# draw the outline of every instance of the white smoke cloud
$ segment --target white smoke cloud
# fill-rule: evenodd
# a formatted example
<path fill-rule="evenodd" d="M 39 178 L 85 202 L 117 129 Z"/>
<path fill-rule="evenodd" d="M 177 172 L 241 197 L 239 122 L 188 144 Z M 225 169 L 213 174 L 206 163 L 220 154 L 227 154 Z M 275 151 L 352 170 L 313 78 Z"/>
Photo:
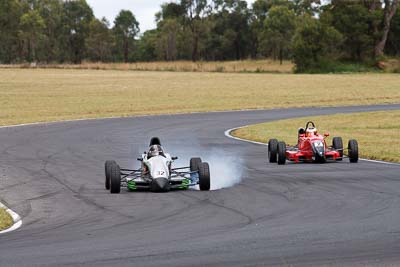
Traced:
<path fill-rule="evenodd" d="M 184 151 L 181 147 L 176 147 L 171 144 L 167 144 L 164 146 L 169 148 L 168 152 L 172 155 L 180 158 L 175 162 L 174 167 L 189 166 L 190 157 L 200 157 L 203 162 L 208 162 L 210 167 L 211 190 L 216 190 L 231 187 L 241 182 L 242 178 L 242 167 L 243 159 L 236 153 L 230 153 L 222 148 L 213 148 L 210 150 L 206 150 L 195 142 L 193 142 L 190 147 L 185 147 Z"/>
<path fill-rule="evenodd" d="M 203 161 L 209 162 L 210 168 L 211 186 L 211 190 L 217 190 L 225 188 L 231 187 L 241 182 L 242 178 L 242 170 L 241 166 L 242 164 L 242 160 L 239 156 L 235 156 L 229 155 L 223 151 L 216 150 L 211 152 L 210 155 L 204 157 Z"/>

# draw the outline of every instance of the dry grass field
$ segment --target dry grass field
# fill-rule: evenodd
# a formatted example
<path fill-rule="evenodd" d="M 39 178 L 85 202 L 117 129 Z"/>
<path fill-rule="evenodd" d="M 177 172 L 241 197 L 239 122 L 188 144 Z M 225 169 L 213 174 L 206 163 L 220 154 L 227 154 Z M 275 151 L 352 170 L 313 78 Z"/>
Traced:
<path fill-rule="evenodd" d="M 42 69 L 0 69 L 0 125 L 8 125 L 33 122 L 44 122 L 88 118 L 130 116 L 148 114 L 163 114 L 246 109 L 262 109 L 292 107 L 356 105 L 400 103 L 400 75 L 392 74 L 303 75 L 283 74 L 216 73 L 172 72 L 144 72 L 88 70 Z"/>
<path fill-rule="evenodd" d="M 277 121 L 255 125 L 237 130 L 232 135 L 247 139 L 267 143 L 270 138 L 276 138 L 292 145 L 297 143 L 297 129 L 300 127 L 305 127 L 305 123 L 311 120 L 315 122 L 320 133 L 328 132 L 332 135 L 327 139 L 328 144 L 331 144 L 332 137 L 337 136 L 342 136 L 345 148 L 349 139 L 357 139 L 359 143 L 360 155 L 364 158 L 375 159 L 396 162 L 400 162 L 400 111 L 380 112 L 374 112 L 350 114 L 341 114 L 325 116 L 311 117 Z"/>
<path fill-rule="evenodd" d="M 94 63 L 86 62 L 77 65 L 69 64 L 55 64 L 37 65 L 36 68 L 63 69 L 78 69 L 101 70 L 146 71 L 158 71 L 181 72 L 212 72 L 235 73 L 241 72 L 248 73 L 292 73 L 295 65 L 290 61 L 284 61 L 282 65 L 277 61 L 266 59 L 268 60 L 251 60 L 235 61 L 213 62 L 205 62 L 201 61 L 197 62 L 188 61 L 154 62 L 124 63 Z M 18 65 L 0 65 L 0 68 L 31 68 L 30 64 L 20 64 Z"/>
<path fill-rule="evenodd" d="M 12 225 L 13 221 L 11 217 L 4 209 L 0 208 L 0 231 L 8 228 Z"/>

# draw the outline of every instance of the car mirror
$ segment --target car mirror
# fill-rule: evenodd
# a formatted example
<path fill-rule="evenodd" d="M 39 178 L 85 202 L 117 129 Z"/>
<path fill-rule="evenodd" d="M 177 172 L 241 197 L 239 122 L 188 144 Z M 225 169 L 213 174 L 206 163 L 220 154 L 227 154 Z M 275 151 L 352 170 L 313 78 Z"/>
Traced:
<path fill-rule="evenodd" d="M 172 157 L 171 159 L 173 160 L 177 160 L 179 158 L 177 157 Z"/>

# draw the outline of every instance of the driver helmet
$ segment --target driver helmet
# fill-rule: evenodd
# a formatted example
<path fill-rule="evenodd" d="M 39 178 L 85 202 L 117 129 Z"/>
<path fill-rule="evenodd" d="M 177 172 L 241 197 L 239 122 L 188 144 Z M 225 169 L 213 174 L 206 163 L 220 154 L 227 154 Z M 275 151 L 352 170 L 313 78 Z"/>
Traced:
<path fill-rule="evenodd" d="M 307 137 L 308 136 L 312 136 L 317 134 L 317 129 L 315 128 L 308 128 L 306 132 Z"/>
<path fill-rule="evenodd" d="M 151 157 L 158 156 L 163 154 L 163 150 L 161 146 L 159 145 L 152 145 L 149 150 L 148 155 Z"/>

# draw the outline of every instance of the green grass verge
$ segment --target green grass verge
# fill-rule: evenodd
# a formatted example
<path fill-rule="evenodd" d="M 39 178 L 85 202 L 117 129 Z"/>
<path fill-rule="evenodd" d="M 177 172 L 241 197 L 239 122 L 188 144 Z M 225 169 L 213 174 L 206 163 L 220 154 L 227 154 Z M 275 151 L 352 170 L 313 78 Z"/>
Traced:
<path fill-rule="evenodd" d="M 35 122 L 42 122 L 89 118 L 118 117 L 137 115 L 200 112 L 247 109 L 262 109 L 296 107 L 354 105 L 363 105 L 400 103 L 400 75 L 394 74 L 299 75 L 291 74 L 210 73 L 178 72 L 140 72 L 108 70 L 23 69 L 0 69 L 0 125 L 8 125 Z"/>
<path fill-rule="evenodd" d="M 12 226 L 13 222 L 13 220 L 11 216 L 7 213 L 5 209 L 1 208 L 0 209 L 0 231 L 7 229 Z"/>
<path fill-rule="evenodd" d="M 348 139 L 357 139 L 359 143 L 360 155 L 363 158 L 393 162 L 400 162 L 400 111 L 382 111 L 380 112 L 373 112 L 349 114 L 342 114 L 322 116 L 299 118 L 271 122 L 254 125 L 234 131 L 232 135 L 242 138 L 266 143 L 271 138 L 276 138 L 284 141 L 289 144 L 297 144 L 297 131 L 299 127 L 305 127 L 305 123 L 310 120 L 315 122 L 320 133 L 331 133 L 327 140 L 330 145 L 334 136 L 341 136 L 346 147 Z"/>

